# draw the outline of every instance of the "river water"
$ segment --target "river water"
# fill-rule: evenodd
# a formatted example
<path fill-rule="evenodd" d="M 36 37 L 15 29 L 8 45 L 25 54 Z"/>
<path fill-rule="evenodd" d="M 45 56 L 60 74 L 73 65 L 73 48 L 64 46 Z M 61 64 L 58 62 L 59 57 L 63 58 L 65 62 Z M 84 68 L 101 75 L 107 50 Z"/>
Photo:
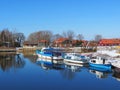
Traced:
<path fill-rule="evenodd" d="M 88 66 L 78 66 L 70 64 L 57 65 L 53 64 L 47 64 L 39 62 L 37 56 L 33 54 L 35 53 L 27 54 L 29 53 L 19 54 L 14 54 L 8 53 L 10 54 L 0 54 L 0 90 L 120 90 L 120 70 L 114 69 L 111 71 L 104 71 L 93 69 Z"/>

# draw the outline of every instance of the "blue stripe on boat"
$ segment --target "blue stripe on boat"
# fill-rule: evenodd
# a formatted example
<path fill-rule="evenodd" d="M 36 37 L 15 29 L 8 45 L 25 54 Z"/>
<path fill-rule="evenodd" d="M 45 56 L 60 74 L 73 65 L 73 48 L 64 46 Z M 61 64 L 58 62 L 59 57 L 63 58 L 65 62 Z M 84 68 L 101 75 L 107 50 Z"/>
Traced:
<path fill-rule="evenodd" d="M 109 64 L 105 65 L 101 64 L 94 64 L 89 62 L 89 65 L 94 67 L 107 69 L 111 69 L 111 65 Z"/>

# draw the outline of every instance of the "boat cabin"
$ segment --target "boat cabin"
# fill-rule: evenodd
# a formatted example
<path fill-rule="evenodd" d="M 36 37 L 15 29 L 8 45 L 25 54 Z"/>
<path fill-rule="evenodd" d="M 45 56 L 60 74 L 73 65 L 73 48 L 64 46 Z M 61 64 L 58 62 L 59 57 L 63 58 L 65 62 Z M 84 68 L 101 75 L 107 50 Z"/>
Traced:
<path fill-rule="evenodd" d="M 48 54 L 54 56 L 62 56 L 62 52 L 60 51 L 58 50 L 60 49 L 48 48 L 45 48 L 41 49 L 41 52 L 45 54 Z"/>
<path fill-rule="evenodd" d="M 91 62 L 97 64 L 105 64 L 107 59 L 107 58 L 96 56 L 97 57 L 93 57 L 91 58 Z"/>

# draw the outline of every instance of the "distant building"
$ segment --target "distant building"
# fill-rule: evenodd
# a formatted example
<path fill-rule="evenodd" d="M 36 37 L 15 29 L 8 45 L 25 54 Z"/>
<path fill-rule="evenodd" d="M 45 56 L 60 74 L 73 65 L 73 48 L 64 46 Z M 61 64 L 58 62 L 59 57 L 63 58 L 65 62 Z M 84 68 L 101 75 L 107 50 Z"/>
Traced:
<path fill-rule="evenodd" d="M 59 38 L 53 42 L 53 46 L 58 47 L 72 47 L 72 41 L 67 38 Z"/>
<path fill-rule="evenodd" d="M 77 47 L 81 47 L 86 46 L 87 42 L 88 41 L 82 40 L 72 40 L 72 46 Z"/>
<path fill-rule="evenodd" d="M 87 42 L 84 40 L 71 40 L 67 38 L 59 38 L 57 39 L 53 42 L 53 46 L 56 47 L 79 47 L 85 45 Z"/>
<path fill-rule="evenodd" d="M 120 45 L 120 39 L 102 39 L 100 40 L 98 45 L 101 46 L 116 46 Z"/>
<path fill-rule="evenodd" d="M 46 40 L 39 40 L 38 42 L 38 46 L 42 47 L 46 47 L 49 46 L 49 42 Z"/>
<path fill-rule="evenodd" d="M 24 47 L 33 47 L 38 46 L 38 43 L 36 42 L 24 41 L 23 46 Z"/>
<path fill-rule="evenodd" d="M 86 41 L 85 45 L 86 43 L 86 46 L 85 47 L 89 49 L 92 49 L 97 47 L 98 45 L 99 44 L 95 41 Z"/>

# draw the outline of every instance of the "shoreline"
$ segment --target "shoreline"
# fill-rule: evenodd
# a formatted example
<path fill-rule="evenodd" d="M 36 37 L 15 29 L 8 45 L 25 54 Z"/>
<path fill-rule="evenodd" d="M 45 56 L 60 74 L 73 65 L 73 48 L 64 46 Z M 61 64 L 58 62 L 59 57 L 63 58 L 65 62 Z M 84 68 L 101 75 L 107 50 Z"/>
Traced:
<path fill-rule="evenodd" d="M 36 51 L 36 50 L 41 48 L 42 47 L 38 47 L 26 48 L 28 47 L 19 48 L 15 47 L 17 48 L 8 48 L 2 47 L 4 48 L 0 48 L 0 52 L 7 52 L 5 53 L 14 52 L 32 52 Z M 90 51 L 82 49 L 84 48 L 76 47 L 70 47 L 68 48 L 64 48 L 64 52 L 71 53 L 71 52 L 82 53 L 91 53 L 96 51 Z"/>
<path fill-rule="evenodd" d="M 16 48 L 0 48 L 0 52 L 16 52 L 17 51 Z"/>

